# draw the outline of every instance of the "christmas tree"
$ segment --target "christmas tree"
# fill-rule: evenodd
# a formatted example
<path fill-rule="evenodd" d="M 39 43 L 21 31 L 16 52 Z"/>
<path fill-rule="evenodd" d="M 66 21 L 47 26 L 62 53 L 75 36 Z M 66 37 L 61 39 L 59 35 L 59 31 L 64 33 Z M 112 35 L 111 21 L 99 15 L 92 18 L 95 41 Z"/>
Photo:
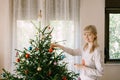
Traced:
<path fill-rule="evenodd" d="M 16 58 L 15 65 L 16 67 L 15 72 L 16 73 L 12 74 L 4 69 L 3 68 L 4 73 L 2 75 L 5 79 L 10 80 L 76 80 L 76 77 L 79 75 L 74 72 L 67 69 L 67 63 L 65 62 L 63 62 L 63 60 L 65 57 L 65 55 L 63 55 L 63 51 L 57 51 L 60 49 L 54 48 L 55 49 L 51 48 L 50 47 L 52 37 L 51 34 L 53 30 L 49 25 L 43 28 L 41 28 L 41 21 L 38 21 L 39 25 L 40 26 L 35 26 L 37 25 L 33 22 L 32 22 L 35 27 L 37 31 L 37 34 L 35 35 L 35 39 L 30 39 L 29 43 L 30 43 L 31 46 L 22 50 L 15 49 L 16 51 Z M 41 18 L 41 14 L 39 17 Z"/>

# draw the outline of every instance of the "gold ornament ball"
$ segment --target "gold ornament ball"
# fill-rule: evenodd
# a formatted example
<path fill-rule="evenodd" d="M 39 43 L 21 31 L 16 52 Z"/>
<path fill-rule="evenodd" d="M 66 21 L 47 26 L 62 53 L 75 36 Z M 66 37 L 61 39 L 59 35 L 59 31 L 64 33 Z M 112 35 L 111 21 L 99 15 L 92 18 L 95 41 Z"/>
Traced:
<path fill-rule="evenodd" d="M 43 68 L 39 67 L 38 66 L 37 71 L 41 71 L 42 69 Z"/>

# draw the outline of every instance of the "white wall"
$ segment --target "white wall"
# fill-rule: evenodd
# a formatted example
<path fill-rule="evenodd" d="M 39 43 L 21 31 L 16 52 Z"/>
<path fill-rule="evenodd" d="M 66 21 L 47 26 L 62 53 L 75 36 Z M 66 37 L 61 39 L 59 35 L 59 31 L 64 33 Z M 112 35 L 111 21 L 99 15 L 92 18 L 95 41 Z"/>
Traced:
<path fill-rule="evenodd" d="M 82 29 L 87 25 L 91 24 L 96 25 L 98 32 L 98 39 L 101 49 L 103 53 L 104 56 L 104 36 L 105 32 L 104 34 L 105 24 L 104 26 L 105 22 L 104 18 L 105 14 L 104 10 L 105 6 L 105 0 L 81 0 L 80 7 L 80 13 L 81 25 Z M 104 68 L 104 75 L 102 79 L 103 80 L 120 80 L 120 75 L 119 77 L 120 73 L 120 65 L 112 65 L 114 64 L 110 65 L 106 65 L 105 63 Z"/>

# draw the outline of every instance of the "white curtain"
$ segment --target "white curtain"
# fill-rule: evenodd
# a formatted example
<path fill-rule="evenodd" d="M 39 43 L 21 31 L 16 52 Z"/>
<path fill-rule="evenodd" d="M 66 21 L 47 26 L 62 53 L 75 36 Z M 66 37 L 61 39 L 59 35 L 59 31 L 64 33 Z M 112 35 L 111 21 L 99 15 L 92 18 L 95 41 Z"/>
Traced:
<path fill-rule="evenodd" d="M 14 62 L 15 56 L 14 58 L 15 54 L 14 50 L 16 47 L 17 43 L 16 41 L 17 37 L 16 33 L 17 33 L 16 21 L 19 20 L 34 20 L 32 19 L 36 20 L 38 18 L 38 14 L 41 9 L 42 13 L 42 22 L 43 26 L 44 26 L 48 25 L 50 21 L 60 20 L 65 21 L 73 21 L 74 29 L 74 48 L 79 48 L 81 43 L 80 38 L 80 33 L 81 35 L 80 30 L 80 0 L 13 0 L 13 48 L 12 46 L 13 51 L 12 58 L 12 62 Z M 80 57 L 68 57 L 70 58 L 66 58 L 69 60 L 67 61 L 72 60 L 72 63 L 80 62 Z M 72 68 L 71 68 L 71 69 L 75 70 Z M 69 34 L 68 36 L 70 36 Z M 70 66 L 69 67 L 70 69 Z"/>

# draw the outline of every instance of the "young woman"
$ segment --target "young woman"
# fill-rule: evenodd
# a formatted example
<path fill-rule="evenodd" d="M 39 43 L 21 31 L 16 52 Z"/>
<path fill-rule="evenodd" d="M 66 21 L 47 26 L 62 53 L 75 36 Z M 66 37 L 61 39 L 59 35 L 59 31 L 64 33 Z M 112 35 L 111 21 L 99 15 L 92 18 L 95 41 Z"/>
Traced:
<path fill-rule="evenodd" d="M 74 66 L 78 69 L 80 69 L 80 76 L 81 80 L 98 80 L 100 76 L 104 75 L 103 74 L 103 70 L 102 61 L 101 53 L 99 49 L 99 47 L 97 41 L 97 31 L 95 26 L 93 25 L 89 25 L 85 27 L 84 30 L 84 36 L 83 34 L 84 38 L 85 42 L 86 42 L 84 46 L 80 49 L 71 49 L 58 44 L 53 43 L 51 44 L 51 48 L 55 47 L 59 47 L 60 48 L 64 51 L 74 56 L 79 55 L 82 57 L 82 63 L 80 64 L 75 64 Z"/>

